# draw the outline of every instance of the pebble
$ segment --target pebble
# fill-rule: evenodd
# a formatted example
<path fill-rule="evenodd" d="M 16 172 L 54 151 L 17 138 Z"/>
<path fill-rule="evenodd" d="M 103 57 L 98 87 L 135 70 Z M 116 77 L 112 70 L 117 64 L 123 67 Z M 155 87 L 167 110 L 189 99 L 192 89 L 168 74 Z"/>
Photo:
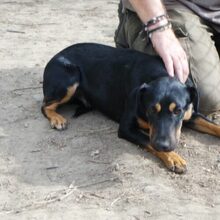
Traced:
<path fill-rule="evenodd" d="M 114 170 L 117 171 L 121 170 L 120 169 L 120 167 L 118 163 L 117 162 L 114 166 Z"/>
<path fill-rule="evenodd" d="M 0 138 L 7 137 L 9 135 L 5 134 L 4 129 L 0 127 Z"/>
<path fill-rule="evenodd" d="M 205 186 L 206 188 L 206 184 L 202 182 L 200 182 L 199 185 L 204 188 Z"/>
<path fill-rule="evenodd" d="M 211 170 L 207 168 L 203 167 L 203 170 L 207 172 L 211 172 Z"/>
<path fill-rule="evenodd" d="M 98 150 L 94 150 L 96 151 L 92 151 L 91 154 L 92 157 L 96 156 L 100 154 L 100 151 Z"/>
<path fill-rule="evenodd" d="M 185 143 L 184 142 L 182 146 L 185 148 L 187 147 L 187 144 Z"/>

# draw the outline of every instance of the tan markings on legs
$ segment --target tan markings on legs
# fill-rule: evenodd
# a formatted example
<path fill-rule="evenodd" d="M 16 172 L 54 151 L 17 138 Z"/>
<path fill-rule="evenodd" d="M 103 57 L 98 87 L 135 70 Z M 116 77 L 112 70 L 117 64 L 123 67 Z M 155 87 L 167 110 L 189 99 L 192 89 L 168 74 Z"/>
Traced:
<path fill-rule="evenodd" d="M 212 135 L 219 137 L 220 137 L 220 126 L 208 121 L 207 121 L 201 117 L 197 117 L 199 118 L 195 118 L 195 120 L 193 122 L 193 128 L 198 131 Z"/>
<path fill-rule="evenodd" d="M 61 130 L 65 129 L 67 125 L 67 121 L 64 117 L 57 113 L 56 112 L 57 107 L 59 106 L 59 102 L 55 103 L 54 103 L 48 106 L 45 106 L 44 108 L 44 112 L 47 117 L 49 120 L 52 128 L 57 128 L 55 129 Z"/>
<path fill-rule="evenodd" d="M 169 106 L 169 111 L 172 112 L 173 112 L 176 107 L 176 103 L 174 103 L 172 102 Z"/>
<path fill-rule="evenodd" d="M 70 87 L 67 89 L 67 93 L 65 97 L 62 100 L 58 102 L 54 102 L 53 104 L 47 106 L 43 106 L 44 113 L 49 120 L 52 128 L 57 128 L 55 129 L 61 130 L 65 129 L 67 126 L 67 120 L 62 116 L 56 112 L 57 107 L 60 105 L 65 103 L 69 101 L 74 94 L 78 86 L 78 84 L 74 84 L 74 85 Z"/>
<path fill-rule="evenodd" d="M 192 115 L 193 107 L 192 102 L 189 106 L 188 110 L 186 111 L 184 115 L 183 120 L 187 120 L 186 121 L 190 119 Z"/>
<path fill-rule="evenodd" d="M 161 106 L 160 103 L 157 103 L 155 106 L 156 111 L 158 114 L 161 110 Z"/>
<path fill-rule="evenodd" d="M 154 155 L 162 160 L 167 168 L 172 171 L 180 174 L 185 172 L 186 170 L 186 161 L 182 158 L 176 153 L 174 151 L 168 152 L 159 152 L 155 150 L 150 146 L 148 146 L 147 149 L 150 152 Z"/>
<path fill-rule="evenodd" d="M 75 83 L 75 84 L 67 89 L 67 93 L 65 97 L 59 102 L 59 104 L 63 104 L 67 102 L 71 99 L 75 92 L 79 84 L 77 83 Z"/>

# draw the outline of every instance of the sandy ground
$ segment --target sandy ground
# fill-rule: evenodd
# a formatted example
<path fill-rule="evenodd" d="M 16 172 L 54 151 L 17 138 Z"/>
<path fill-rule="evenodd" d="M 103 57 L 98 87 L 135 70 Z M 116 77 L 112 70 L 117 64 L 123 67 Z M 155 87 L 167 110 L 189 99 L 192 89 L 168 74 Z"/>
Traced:
<path fill-rule="evenodd" d="M 23 0 L 19 1 L 1 0 L 0 7 L 0 113 L 1 120 L 0 127 L 0 219 L 44 219 L 105 220 L 109 219 L 113 220 L 174 219 L 186 219 L 213 220 L 220 219 L 220 152 L 219 139 L 184 129 L 181 140 L 181 144 L 177 150 L 188 162 L 188 172 L 184 175 L 177 175 L 167 171 L 159 160 L 130 143 L 117 138 L 117 131 L 118 125 L 97 112 L 92 112 L 77 119 L 72 119 L 73 107 L 69 105 L 61 110 L 68 119 L 70 123 L 68 130 L 60 132 L 51 129 L 48 122 L 42 115 L 40 111 L 42 96 L 41 82 L 43 69 L 48 60 L 57 52 L 67 46 L 79 42 L 98 42 L 114 46 L 113 39 L 114 31 L 117 25 L 117 0 L 80 0 L 76 1 L 70 0 L 61 1 L 55 0 Z"/>

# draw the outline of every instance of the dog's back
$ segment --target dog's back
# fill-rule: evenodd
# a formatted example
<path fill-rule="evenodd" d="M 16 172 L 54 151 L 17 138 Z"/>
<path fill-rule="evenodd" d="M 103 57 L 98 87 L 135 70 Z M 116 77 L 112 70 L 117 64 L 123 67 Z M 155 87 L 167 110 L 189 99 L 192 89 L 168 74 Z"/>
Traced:
<path fill-rule="evenodd" d="M 155 56 L 151 56 L 129 49 L 118 49 L 108 46 L 91 43 L 85 43 L 81 44 L 76 44 L 65 49 L 53 57 L 45 68 L 44 79 L 44 94 L 53 98 L 60 99 L 65 95 L 65 90 L 61 88 L 60 84 L 67 88 L 77 81 L 80 85 L 78 89 L 81 89 L 84 97 L 91 105 L 104 113 L 114 120 L 119 121 L 124 108 L 125 102 L 131 91 L 145 82 L 149 82 L 159 77 L 167 75 L 167 73 L 161 59 Z M 49 87 L 56 87 L 57 93 L 47 95 L 45 88 L 48 88 L 49 82 L 54 84 Z M 47 80 L 53 78 L 53 81 Z"/>

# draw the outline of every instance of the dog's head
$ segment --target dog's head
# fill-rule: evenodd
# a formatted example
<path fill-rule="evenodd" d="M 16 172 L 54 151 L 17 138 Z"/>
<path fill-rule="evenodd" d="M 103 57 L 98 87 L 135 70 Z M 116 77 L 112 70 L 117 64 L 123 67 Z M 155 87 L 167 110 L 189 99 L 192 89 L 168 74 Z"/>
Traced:
<path fill-rule="evenodd" d="M 171 151 L 175 148 L 178 143 L 181 132 L 182 124 L 184 120 L 190 120 L 193 111 L 197 111 L 198 101 L 198 95 L 196 89 L 193 87 L 180 83 L 177 79 L 168 77 L 162 77 L 148 84 L 143 84 L 139 89 L 139 96 L 141 116 L 142 114 L 148 122 L 149 131 L 150 143 L 153 148 L 158 151 Z"/>

